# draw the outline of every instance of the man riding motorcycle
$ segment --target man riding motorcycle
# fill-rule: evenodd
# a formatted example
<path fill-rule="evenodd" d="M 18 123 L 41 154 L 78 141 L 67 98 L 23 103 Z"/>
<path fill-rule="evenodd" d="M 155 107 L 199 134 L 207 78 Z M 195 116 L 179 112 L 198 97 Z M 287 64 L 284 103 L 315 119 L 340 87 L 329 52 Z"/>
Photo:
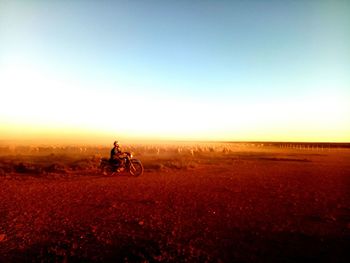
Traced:
<path fill-rule="evenodd" d="M 114 141 L 114 146 L 110 152 L 110 158 L 101 158 L 99 167 L 104 175 L 113 175 L 117 173 L 125 171 L 132 176 L 137 177 L 143 174 L 144 169 L 142 164 L 140 160 L 133 157 L 132 153 L 128 152 L 123 152 L 120 147 L 118 141 Z"/>
<path fill-rule="evenodd" d="M 117 140 L 114 142 L 114 146 L 111 150 L 110 157 L 110 163 L 115 165 L 119 167 L 122 167 L 117 169 L 118 173 L 122 168 L 123 170 L 121 163 L 122 165 L 123 159 L 124 158 L 122 158 L 124 154 L 121 150 L 120 146 Z"/>

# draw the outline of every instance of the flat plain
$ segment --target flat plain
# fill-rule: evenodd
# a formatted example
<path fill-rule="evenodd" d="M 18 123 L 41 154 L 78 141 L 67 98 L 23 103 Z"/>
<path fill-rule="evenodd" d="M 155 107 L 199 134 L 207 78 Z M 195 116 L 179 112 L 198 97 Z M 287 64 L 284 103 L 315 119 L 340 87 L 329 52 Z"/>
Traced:
<path fill-rule="evenodd" d="M 2 148 L 0 159 L 0 262 L 255 262 L 350 262 L 350 149 L 325 146 L 242 144 L 196 144 L 186 145 L 127 146 L 125 150 L 132 151 L 143 162 L 145 169 L 144 175 L 136 178 L 123 173 L 113 176 L 102 175 L 98 169 L 99 158 L 108 156 L 109 149 L 98 147 L 52 147 Z"/>

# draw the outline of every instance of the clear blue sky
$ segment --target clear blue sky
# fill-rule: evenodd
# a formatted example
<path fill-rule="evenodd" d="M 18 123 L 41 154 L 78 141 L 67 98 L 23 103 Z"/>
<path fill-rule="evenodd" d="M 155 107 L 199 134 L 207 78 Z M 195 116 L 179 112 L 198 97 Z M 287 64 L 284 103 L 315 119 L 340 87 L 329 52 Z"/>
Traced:
<path fill-rule="evenodd" d="M 0 0 L 0 73 L 6 81 L 0 82 L 1 91 L 10 102 L 25 89 L 33 89 L 32 97 L 41 95 L 43 100 L 54 98 L 54 94 L 65 93 L 59 97 L 74 96 L 76 108 L 68 103 L 71 111 L 89 106 L 84 103 L 84 92 L 90 95 L 91 103 L 94 96 L 113 98 L 117 102 L 134 96 L 143 103 L 138 105 L 129 104 L 135 108 L 132 112 L 150 120 L 148 125 L 156 127 L 147 129 L 126 123 L 124 127 L 107 125 L 113 115 L 108 116 L 105 123 L 96 120 L 96 125 L 103 126 L 112 133 L 118 133 L 119 128 L 124 132 L 142 137 L 143 132 L 149 137 L 169 133 L 169 138 L 196 138 L 196 132 L 201 139 L 242 139 L 261 140 L 288 139 L 313 140 L 311 134 L 318 131 L 322 134 L 314 140 L 348 140 L 350 129 L 349 107 L 350 91 L 350 1 L 146 1 L 12 1 Z M 37 124 L 46 120 L 46 116 L 40 116 L 39 110 L 23 115 L 12 116 L 5 108 L 0 108 L 4 126 L 14 125 L 29 117 Z M 52 110 L 57 119 L 51 120 L 53 126 L 62 124 L 72 125 L 74 121 L 63 123 L 69 117 Z M 92 121 L 77 121 L 75 125 L 88 128 L 94 126 Z M 199 117 L 198 129 L 188 126 L 195 115 Z M 103 103 L 97 106 L 96 113 L 108 112 L 108 107 Z M 39 76 L 45 76 L 45 83 L 27 76 L 34 72 Z M 261 119 L 278 111 L 282 114 L 267 118 L 265 124 Z M 161 129 L 155 124 L 162 121 L 170 129 Z M 183 105 L 187 109 L 177 114 L 176 105 Z M 18 78 L 26 81 L 15 84 L 11 84 L 11 79 Z M 164 120 L 167 112 L 177 123 Z M 293 115 L 293 107 L 303 107 Z M 328 112 L 329 116 L 323 119 L 319 117 Z M 304 128 L 311 121 L 315 125 Z M 149 104 L 158 106 L 146 109 Z M 331 110 L 325 112 L 321 105 Z M 39 107 L 42 102 L 36 98 Z M 73 115 L 78 119 L 81 113 Z M 242 115 L 237 117 L 237 110 Z M 208 113 L 211 108 L 214 114 Z"/>

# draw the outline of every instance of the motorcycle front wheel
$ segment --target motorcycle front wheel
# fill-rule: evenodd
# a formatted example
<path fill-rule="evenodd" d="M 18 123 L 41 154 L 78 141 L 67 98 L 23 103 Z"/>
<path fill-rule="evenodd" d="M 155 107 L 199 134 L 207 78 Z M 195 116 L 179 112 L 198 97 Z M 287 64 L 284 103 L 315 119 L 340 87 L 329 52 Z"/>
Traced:
<path fill-rule="evenodd" d="M 131 161 L 129 169 L 129 172 L 131 175 L 136 177 L 142 175 L 144 169 L 142 163 L 138 160 L 135 159 L 131 160 Z"/>

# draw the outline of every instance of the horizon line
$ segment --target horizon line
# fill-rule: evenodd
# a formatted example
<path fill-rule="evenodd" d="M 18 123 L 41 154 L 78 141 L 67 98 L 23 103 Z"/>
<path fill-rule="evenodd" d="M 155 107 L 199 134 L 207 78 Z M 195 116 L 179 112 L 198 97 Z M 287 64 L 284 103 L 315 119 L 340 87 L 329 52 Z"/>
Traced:
<path fill-rule="evenodd" d="M 192 140 L 162 139 L 127 139 L 118 141 L 124 144 L 148 144 L 155 143 L 153 144 L 173 143 L 177 144 L 186 143 L 224 143 L 232 143 L 263 144 L 319 144 L 326 145 L 324 144 L 343 145 L 350 145 L 350 141 L 346 142 L 346 141 L 341 142 L 333 141 L 288 141 L 256 140 Z M 73 145 L 98 145 L 107 144 L 107 140 L 97 140 L 97 142 L 90 142 L 86 139 L 61 139 L 51 140 L 29 139 L 0 139 L 0 146 L 5 146 L 12 145 L 23 144 L 27 146 L 32 145 L 66 145 L 64 146 Z M 112 141 L 107 145 L 112 144 L 113 139 Z M 52 142 L 56 140 L 56 143 Z M 76 141 L 76 143 L 73 142 Z"/>

